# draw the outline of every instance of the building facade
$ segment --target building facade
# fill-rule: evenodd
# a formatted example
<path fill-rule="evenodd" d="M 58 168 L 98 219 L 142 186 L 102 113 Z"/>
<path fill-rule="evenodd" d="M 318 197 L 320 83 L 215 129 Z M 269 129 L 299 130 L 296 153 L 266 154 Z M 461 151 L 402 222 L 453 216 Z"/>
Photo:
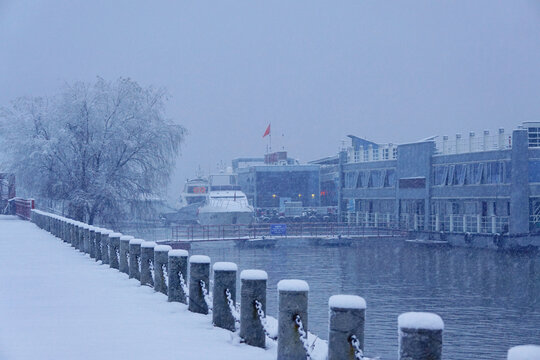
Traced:
<path fill-rule="evenodd" d="M 473 132 L 465 139 L 458 134 L 455 139 L 433 137 L 420 142 L 398 145 L 375 145 L 350 136 L 353 142 L 336 156 L 312 162 L 321 166 L 321 193 L 335 191 L 341 221 L 376 227 L 397 227 L 409 230 L 463 233 L 526 235 L 540 232 L 540 123 L 524 123 L 522 127 L 507 135 L 501 128 L 495 136 L 486 131 L 478 138 Z"/>
<path fill-rule="evenodd" d="M 251 205 L 257 208 L 279 208 L 286 202 L 298 202 L 303 207 L 318 207 L 320 203 L 320 190 L 319 165 L 307 164 L 301 164 L 287 157 L 286 151 L 266 155 L 261 166 L 259 158 L 251 162 L 245 161 L 246 158 L 232 160 L 234 165 L 247 162 L 247 166 L 234 166 L 233 170 L 238 174 L 238 182 Z"/>

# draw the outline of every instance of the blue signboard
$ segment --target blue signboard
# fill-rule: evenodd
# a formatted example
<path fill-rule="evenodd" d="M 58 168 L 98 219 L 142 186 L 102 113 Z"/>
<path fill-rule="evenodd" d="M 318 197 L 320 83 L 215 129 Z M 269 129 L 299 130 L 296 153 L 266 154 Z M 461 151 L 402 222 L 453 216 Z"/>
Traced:
<path fill-rule="evenodd" d="M 287 225 L 285 224 L 271 224 L 270 227 L 270 235 L 286 235 L 287 231 Z"/>

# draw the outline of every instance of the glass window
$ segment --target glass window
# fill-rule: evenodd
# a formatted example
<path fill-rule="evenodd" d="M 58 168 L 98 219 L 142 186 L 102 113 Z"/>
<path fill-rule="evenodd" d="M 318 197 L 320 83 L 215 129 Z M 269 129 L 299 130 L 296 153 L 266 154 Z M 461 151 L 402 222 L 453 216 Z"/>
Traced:
<path fill-rule="evenodd" d="M 453 184 L 456 185 L 464 185 L 465 183 L 466 172 L 467 168 L 466 168 L 465 164 L 456 164 L 455 167 L 455 174 Z"/>
<path fill-rule="evenodd" d="M 395 187 L 396 181 L 396 177 L 395 170 L 393 169 L 387 169 L 386 172 L 384 187 Z"/>
<path fill-rule="evenodd" d="M 540 182 L 540 159 L 536 159 L 534 160 L 529 160 L 529 182 L 534 183 L 536 183 Z"/>

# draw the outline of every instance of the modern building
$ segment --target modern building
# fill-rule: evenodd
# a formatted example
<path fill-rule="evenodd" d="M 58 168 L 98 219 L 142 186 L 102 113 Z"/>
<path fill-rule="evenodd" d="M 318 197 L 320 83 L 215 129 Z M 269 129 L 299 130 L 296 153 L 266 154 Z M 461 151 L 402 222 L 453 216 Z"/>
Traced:
<path fill-rule="evenodd" d="M 287 152 L 268 153 L 264 158 L 241 158 L 233 160 L 233 171 L 238 174 L 238 182 L 251 205 L 257 208 L 275 208 L 282 207 L 285 202 L 301 202 L 303 207 L 318 207 L 320 203 L 319 174 L 319 165 L 307 164 L 300 164 L 293 159 L 287 157 Z M 262 159 L 263 164 L 259 164 Z"/>
<path fill-rule="evenodd" d="M 465 138 L 458 134 L 452 140 L 447 136 L 430 138 L 419 142 L 398 145 L 388 144 L 378 144 L 349 135 L 351 142 L 338 155 L 310 162 L 320 166 L 321 192 L 321 203 L 337 203 L 341 220 L 376 227 L 392 226 L 410 230 L 457 233 L 502 234 L 525 236 L 540 232 L 540 123 L 525 123 L 509 135 L 501 128 L 494 136 L 485 130 L 480 137 L 472 132 Z"/>

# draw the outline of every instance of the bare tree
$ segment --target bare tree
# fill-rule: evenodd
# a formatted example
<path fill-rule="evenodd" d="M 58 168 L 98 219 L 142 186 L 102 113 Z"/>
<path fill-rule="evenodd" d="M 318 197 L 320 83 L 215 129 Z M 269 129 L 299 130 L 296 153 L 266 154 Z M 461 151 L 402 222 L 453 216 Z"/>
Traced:
<path fill-rule="evenodd" d="M 79 82 L 69 85 L 58 95 L 48 98 L 20 98 L 0 111 L 0 151 L 4 152 L 10 169 L 17 174 L 19 183 L 39 196 L 68 202 L 68 214 L 75 218 L 93 223 L 97 216 L 111 220 L 117 218 L 126 211 L 126 203 L 158 197 L 168 182 L 180 146 L 186 133 L 185 129 L 165 117 L 164 108 L 167 96 L 163 89 L 143 88 L 133 80 L 122 78 L 114 82 L 108 82 L 100 78 L 93 84 Z"/>

